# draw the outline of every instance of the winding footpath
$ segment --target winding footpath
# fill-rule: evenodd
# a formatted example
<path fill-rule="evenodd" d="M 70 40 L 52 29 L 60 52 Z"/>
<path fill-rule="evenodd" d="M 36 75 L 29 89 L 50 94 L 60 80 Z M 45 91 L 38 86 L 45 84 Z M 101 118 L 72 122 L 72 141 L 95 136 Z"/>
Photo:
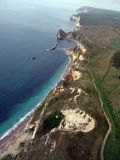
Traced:
<path fill-rule="evenodd" d="M 86 66 L 86 67 L 88 71 L 91 75 L 92 79 L 92 82 L 96 91 L 97 91 L 98 95 L 102 110 L 107 120 L 109 128 L 105 136 L 101 146 L 100 154 L 101 160 L 104 160 L 104 151 L 107 139 L 112 129 L 112 126 L 108 117 L 107 116 L 107 115 L 104 109 L 104 105 L 101 98 L 100 93 L 100 92 L 97 88 L 96 84 L 95 83 L 94 77 L 92 71 L 87 67 L 89 63 L 89 59 L 88 57 L 88 62 Z"/>
<path fill-rule="evenodd" d="M 110 121 L 104 109 L 104 105 L 101 98 L 100 93 L 100 92 L 97 87 L 95 83 L 94 77 L 92 71 L 86 66 L 88 66 L 90 59 L 89 61 L 89 56 L 88 58 L 88 62 L 85 66 L 85 68 L 88 68 L 87 69 L 90 74 L 92 78 L 92 82 L 96 91 L 98 94 L 99 99 L 102 110 L 108 123 L 109 128 L 108 129 L 107 133 L 106 133 L 103 141 L 101 147 L 100 154 L 101 160 L 104 160 L 104 151 L 107 140 L 108 137 L 112 130 L 112 126 Z M 75 26 L 76 27 L 72 29 L 76 31 L 78 30 L 78 32 L 81 28 L 80 20 L 80 16 L 78 20 L 77 18 L 78 17 L 74 17 L 72 18 L 76 20 Z M 101 46 L 97 45 L 100 46 L 98 47 L 105 48 L 105 46 Z M 79 21 L 79 25 L 77 25 L 78 23 Z"/>

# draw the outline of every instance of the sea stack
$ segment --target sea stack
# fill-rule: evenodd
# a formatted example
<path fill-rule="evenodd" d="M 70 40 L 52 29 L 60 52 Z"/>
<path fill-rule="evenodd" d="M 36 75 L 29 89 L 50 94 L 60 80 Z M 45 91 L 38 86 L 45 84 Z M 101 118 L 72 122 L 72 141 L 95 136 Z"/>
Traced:
<path fill-rule="evenodd" d="M 59 29 L 56 35 L 57 39 L 60 40 L 64 39 L 66 37 L 66 33 L 61 29 Z"/>

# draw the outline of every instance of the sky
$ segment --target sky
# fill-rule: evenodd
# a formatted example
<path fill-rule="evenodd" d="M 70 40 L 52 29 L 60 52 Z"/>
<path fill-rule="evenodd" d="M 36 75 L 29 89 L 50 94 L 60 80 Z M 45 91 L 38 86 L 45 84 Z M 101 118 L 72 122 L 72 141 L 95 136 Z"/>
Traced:
<path fill-rule="evenodd" d="M 66 4 L 65 3 L 67 4 L 71 4 L 77 7 L 78 5 L 78 9 L 80 5 L 81 6 L 85 5 L 95 7 L 107 9 L 120 11 L 120 0 L 53 0 L 62 4 L 62 3 Z M 52 0 L 48 0 L 50 1 Z"/>
<path fill-rule="evenodd" d="M 2 6 L 2 4 L 9 4 L 10 7 L 10 4 L 13 8 L 16 4 L 18 7 L 18 5 L 23 7 L 23 5 L 24 5 L 28 6 L 26 5 L 32 4 L 33 6 L 36 5 L 36 6 L 40 5 L 44 7 L 44 6 L 48 6 L 48 7 L 50 6 L 54 8 L 58 7 L 59 8 L 63 8 L 68 10 L 72 9 L 76 10 L 81 7 L 84 6 L 88 6 L 107 9 L 113 10 L 120 11 L 120 0 L 0 0 L 0 9 Z"/>

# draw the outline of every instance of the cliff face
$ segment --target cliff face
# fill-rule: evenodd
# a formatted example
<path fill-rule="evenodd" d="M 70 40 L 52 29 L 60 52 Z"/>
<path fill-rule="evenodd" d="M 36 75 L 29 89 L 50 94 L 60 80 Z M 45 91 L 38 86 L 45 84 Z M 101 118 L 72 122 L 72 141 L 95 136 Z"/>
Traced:
<path fill-rule="evenodd" d="M 73 30 L 74 31 L 80 30 L 81 26 L 80 21 L 80 16 L 74 15 L 70 17 L 70 20 L 75 21 L 75 24 Z"/>
<path fill-rule="evenodd" d="M 66 51 L 72 62 L 66 75 L 61 81 L 55 89 L 51 92 L 42 105 L 34 114 L 30 122 L 26 127 L 23 134 L 26 133 L 27 135 L 27 139 L 20 142 L 17 147 L 17 153 L 5 156 L 2 160 L 50 160 L 54 159 L 55 160 L 96 160 L 98 153 L 104 134 L 106 130 L 106 122 L 102 111 L 101 110 L 100 103 L 96 92 L 93 86 L 90 78 L 86 71 L 85 65 L 86 65 L 89 53 L 90 50 L 94 49 L 93 45 L 88 41 L 88 43 L 86 37 L 79 33 L 73 32 L 66 33 L 60 29 L 57 35 L 60 39 L 62 38 L 77 39 L 78 41 L 76 45 L 73 50 L 69 51 L 69 50 Z M 85 44 L 90 44 L 86 46 Z"/>
<path fill-rule="evenodd" d="M 83 34 L 78 30 L 71 31 L 67 33 L 65 32 L 61 29 L 59 29 L 56 35 L 57 39 L 60 40 L 64 40 L 65 39 L 75 41 L 80 43 L 77 44 L 80 44 L 84 47 L 88 49 L 88 53 L 90 49 L 91 50 L 94 49 L 94 45 L 91 41 L 87 36 Z"/>

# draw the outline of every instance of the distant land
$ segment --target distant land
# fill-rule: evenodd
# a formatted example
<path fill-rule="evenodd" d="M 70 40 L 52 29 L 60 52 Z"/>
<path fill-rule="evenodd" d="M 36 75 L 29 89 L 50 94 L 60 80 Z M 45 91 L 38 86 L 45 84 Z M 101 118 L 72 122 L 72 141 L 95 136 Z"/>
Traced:
<path fill-rule="evenodd" d="M 120 29 L 120 12 L 96 8 L 84 6 L 84 7 L 78 9 L 76 14 L 71 16 L 69 19 L 75 23 L 74 27 L 67 33 L 60 28 L 57 34 L 61 42 L 65 39 L 75 42 L 75 46 L 70 49 L 64 49 L 70 60 L 65 73 L 58 84 L 49 94 L 35 112 L 14 131 L 14 135 L 12 134 L 8 137 L 3 139 L 0 143 L 0 152 L 1 160 L 101 160 L 118 160 L 120 157 L 120 102 Z"/>

